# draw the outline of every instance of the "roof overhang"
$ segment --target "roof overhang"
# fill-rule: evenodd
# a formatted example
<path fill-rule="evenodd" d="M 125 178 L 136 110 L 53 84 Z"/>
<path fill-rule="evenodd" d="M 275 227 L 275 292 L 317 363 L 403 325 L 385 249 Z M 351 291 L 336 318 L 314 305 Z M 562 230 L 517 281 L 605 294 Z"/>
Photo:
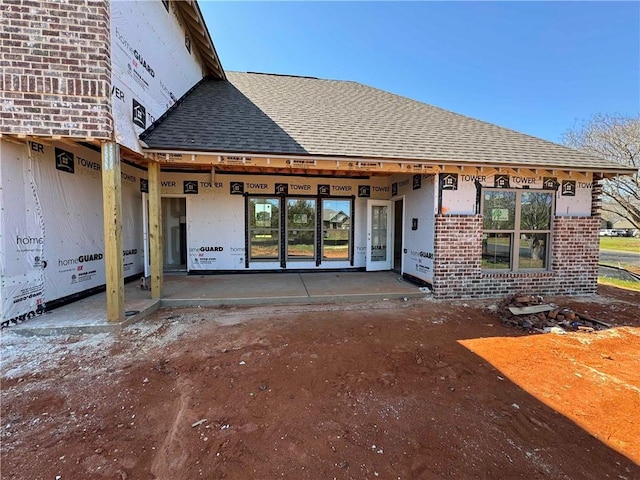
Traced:
<path fill-rule="evenodd" d="M 208 171 L 212 168 L 221 171 L 257 173 L 329 174 L 344 175 L 389 175 L 399 173 L 414 173 L 433 174 L 446 171 L 472 169 L 493 169 L 497 171 L 510 170 L 517 172 L 521 170 L 544 172 L 561 172 L 599 175 L 606 178 L 621 175 L 633 175 L 639 171 L 631 167 L 621 166 L 604 167 L 600 166 L 576 166 L 559 163 L 549 164 L 526 164 L 491 162 L 482 163 L 457 160 L 453 159 L 448 161 L 438 160 L 431 161 L 401 158 L 344 157 L 332 156 L 276 154 L 240 152 L 215 152 L 145 149 L 145 156 L 148 160 L 159 162 L 163 167 Z"/>
<path fill-rule="evenodd" d="M 181 0 L 172 2 L 183 18 L 191 40 L 196 46 L 201 55 L 208 74 L 220 79 L 226 79 L 224 71 L 200 9 L 196 0 Z"/>
<path fill-rule="evenodd" d="M 73 147 L 84 147 L 100 152 L 103 144 L 112 140 L 108 138 L 98 138 L 82 136 L 77 137 L 54 135 L 44 135 L 12 134 L 0 133 L 0 139 L 16 144 L 23 145 L 28 142 L 34 142 L 43 144 L 49 146 L 57 146 L 61 144 Z M 145 167 L 149 161 L 143 155 L 120 144 L 119 143 L 120 156 L 122 159 L 141 167 Z"/>

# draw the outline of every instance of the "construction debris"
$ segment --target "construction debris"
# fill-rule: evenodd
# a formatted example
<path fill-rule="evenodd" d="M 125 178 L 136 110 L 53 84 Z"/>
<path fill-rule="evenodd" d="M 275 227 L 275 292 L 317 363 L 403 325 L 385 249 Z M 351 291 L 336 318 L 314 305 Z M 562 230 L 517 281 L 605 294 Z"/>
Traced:
<path fill-rule="evenodd" d="M 206 422 L 208 420 L 205 418 L 203 418 L 195 422 L 191 425 L 192 428 L 196 427 Z"/>
<path fill-rule="evenodd" d="M 610 324 L 593 318 L 585 314 L 579 313 L 567 308 L 560 307 L 551 303 L 544 303 L 543 297 L 517 294 L 506 298 L 497 306 L 497 312 L 504 326 L 519 327 L 532 333 L 544 333 L 548 332 L 555 333 L 578 331 L 588 333 L 611 328 Z"/>

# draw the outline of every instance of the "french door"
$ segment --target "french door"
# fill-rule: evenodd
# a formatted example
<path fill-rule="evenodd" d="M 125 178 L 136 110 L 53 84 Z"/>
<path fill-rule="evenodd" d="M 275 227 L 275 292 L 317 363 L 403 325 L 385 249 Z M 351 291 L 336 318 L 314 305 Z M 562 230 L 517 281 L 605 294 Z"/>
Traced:
<path fill-rule="evenodd" d="M 381 200 L 368 200 L 367 205 L 367 244 L 366 267 L 366 271 L 391 270 L 392 253 L 390 248 L 391 244 L 391 238 L 392 202 Z"/>

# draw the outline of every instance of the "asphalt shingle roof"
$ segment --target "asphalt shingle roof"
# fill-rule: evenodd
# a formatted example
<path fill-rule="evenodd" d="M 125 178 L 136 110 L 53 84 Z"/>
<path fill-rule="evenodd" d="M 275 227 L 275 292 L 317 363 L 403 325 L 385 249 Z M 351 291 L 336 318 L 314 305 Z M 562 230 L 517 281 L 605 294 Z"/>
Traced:
<path fill-rule="evenodd" d="M 287 154 L 369 158 L 409 159 L 420 161 L 518 165 L 562 168 L 619 169 L 624 167 L 559 145 L 354 82 L 266 74 L 227 72 L 227 80 L 205 79 L 139 137 L 150 149 L 248 153 L 259 154 Z"/>

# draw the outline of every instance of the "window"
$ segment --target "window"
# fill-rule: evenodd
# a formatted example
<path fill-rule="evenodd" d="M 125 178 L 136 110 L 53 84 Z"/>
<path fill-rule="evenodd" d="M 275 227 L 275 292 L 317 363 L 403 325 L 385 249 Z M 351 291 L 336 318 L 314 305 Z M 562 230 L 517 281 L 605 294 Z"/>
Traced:
<path fill-rule="evenodd" d="M 302 199 L 290 198 L 286 200 L 287 204 L 287 259 L 290 260 L 298 259 L 311 260 L 315 259 L 316 219 L 316 199 Z"/>
<path fill-rule="evenodd" d="M 353 200 L 344 198 L 290 197 L 271 197 L 265 196 L 247 196 L 247 205 L 248 223 L 247 228 L 248 250 L 247 261 L 280 262 L 282 267 L 286 267 L 287 262 L 300 261 L 314 261 L 318 263 L 334 261 L 351 261 L 353 249 L 352 240 L 352 220 Z"/>
<path fill-rule="evenodd" d="M 249 239 L 250 247 L 249 258 L 252 260 L 279 260 L 280 210 L 280 198 L 251 198 L 249 201 Z"/>
<path fill-rule="evenodd" d="M 488 190 L 484 190 L 482 211 L 483 218 L 482 267 L 489 270 L 509 270 L 548 269 L 549 245 L 551 230 L 551 219 L 554 194 L 548 191 L 514 190 Z"/>
<path fill-rule="evenodd" d="M 322 202 L 322 217 L 323 221 L 322 230 L 323 234 L 322 245 L 322 260 L 350 260 L 351 212 L 351 200 L 324 199 Z"/>

